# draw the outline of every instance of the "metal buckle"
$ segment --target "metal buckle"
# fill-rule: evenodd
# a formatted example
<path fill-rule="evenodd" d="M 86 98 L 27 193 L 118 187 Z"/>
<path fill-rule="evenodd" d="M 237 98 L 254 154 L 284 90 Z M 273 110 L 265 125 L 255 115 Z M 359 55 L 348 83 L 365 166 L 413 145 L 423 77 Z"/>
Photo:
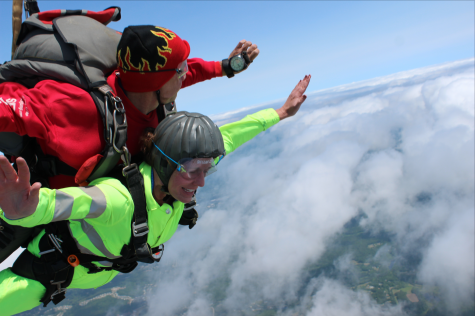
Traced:
<path fill-rule="evenodd" d="M 65 293 L 67 290 L 67 288 L 61 288 L 61 284 L 65 282 L 66 281 L 54 282 L 54 280 L 51 280 L 50 283 L 57 286 L 58 289 L 51 295 L 51 300 L 53 300 L 53 297 L 62 293 Z"/>
<path fill-rule="evenodd" d="M 124 167 L 122 170 L 122 175 L 127 178 L 128 177 L 129 177 L 136 173 L 139 173 L 139 171 L 136 164 L 134 163 L 133 163 L 129 165 Z"/>
<path fill-rule="evenodd" d="M 164 249 L 164 245 L 162 244 L 160 245 L 159 245 L 156 253 L 151 252 L 151 255 L 153 259 L 155 262 L 159 262 L 161 259 L 163 255 Z"/>
<path fill-rule="evenodd" d="M 107 95 L 104 96 L 104 100 L 105 106 L 104 105 L 105 115 L 105 122 L 107 134 L 106 139 L 107 137 L 107 142 L 109 143 L 111 142 L 112 130 L 109 125 L 109 114 L 108 107 L 109 109 L 108 101 L 109 99 Z"/>
<path fill-rule="evenodd" d="M 125 113 L 125 109 L 122 100 L 117 96 L 112 93 L 112 91 L 108 90 L 107 86 L 99 88 L 104 95 L 105 112 L 106 136 L 107 141 L 109 144 L 112 143 L 113 147 L 118 153 L 122 153 L 120 149 L 116 145 L 117 131 L 121 128 L 127 128 L 127 121 Z M 109 123 L 109 114 L 110 100 L 113 104 L 113 113 L 112 111 L 113 119 L 112 117 L 113 122 L 112 127 Z M 123 115 L 123 119 L 121 123 L 119 123 L 117 118 L 119 114 Z"/>
<path fill-rule="evenodd" d="M 48 236 L 51 241 L 56 249 L 61 253 L 63 253 L 62 249 L 59 243 L 59 242 L 63 242 L 58 238 L 53 235 L 54 234 L 49 234 Z"/>
<path fill-rule="evenodd" d="M 123 146 L 121 158 L 125 165 L 125 167 L 126 167 L 130 166 L 130 162 L 131 156 L 129 152 L 127 147 L 125 146 Z M 125 174 L 124 175 L 125 177 Z"/>
<path fill-rule="evenodd" d="M 117 148 L 116 144 L 116 140 L 117 132 L 119 128 L 126 128 L 127 126 L 127 120 L 125 115 L 124 113 L 123 122 L 120 124 L 118 124 L 117 119 L 117 114 L 118 110 L 114 110 L 113 117 L 114 127 L 112 141 L 113 148 L 119 153 L 122 153 L 121 149 Z"/>
<path fill-rule="evenodd" d="M 42 255 L 56 251 L 56 249 L 49 249 L 51 250 L 46 250 L 39 253 L 39 256 L 43 256 Z"/>
<path fill-rule="evenodd" d="M 133 229 L 133 233 L 134 237 L 140 237 L 145 235 L 148 234 L 149 230 L 148 227 L 147 222 L 142 223 L 137 225 L 136 226 L 134 221 L 132 224 Z"/>
<path fill-rule="evenodd" d="M 176 114 L 177 110 L 176 106 L 175 101 L 172 101 L 172 102 L 165 104 L 163 104 L 163 106 L 164 116 L 166 117 L 173 114 Z"/>
<path fill-rule="evenodd" d="M 122 101 L 119 96 L 112 95 L 111 98 L 114 102 L 114 106 L 116 110 L 123 114 L 125 113 L 125 109 Z"/>

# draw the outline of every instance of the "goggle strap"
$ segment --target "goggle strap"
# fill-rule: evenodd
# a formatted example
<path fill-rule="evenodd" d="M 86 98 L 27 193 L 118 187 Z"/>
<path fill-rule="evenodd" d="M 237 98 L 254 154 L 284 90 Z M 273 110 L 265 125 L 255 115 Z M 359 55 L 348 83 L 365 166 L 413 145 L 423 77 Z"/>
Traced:
<path fill-rule="evenodd" d="M 154 146 L 167 158 L 169 159 L 176 164 L 177 164 L 178 168 L 177 166 L 178 171 L 181 171 L 182 165 L 181 165 L 175 161 L 170 157 L 165 154 L 153 141 Z M 184 172 L 187 172 L 184 169 L 183 167 Z"/>

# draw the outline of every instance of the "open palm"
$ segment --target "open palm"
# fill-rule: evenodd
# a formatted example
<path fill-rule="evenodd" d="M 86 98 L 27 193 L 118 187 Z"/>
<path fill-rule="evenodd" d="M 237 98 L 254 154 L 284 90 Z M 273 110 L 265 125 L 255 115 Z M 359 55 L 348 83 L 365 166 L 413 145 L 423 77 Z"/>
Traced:
<path fill-rule="evenodd" d="M 5 156 L 0 156 L 0 207 L 3 211 L 8 219 L 16 219 L 28 216 L 34 213 L 39 201 L 39 190 L 41 187 L 41 183 L 35 183 L 30 186 L 30 175 L 28 166 L 25 160 L 22 158 L 17 158 L 18 174 Z"/>
<path fill-rule="evenodd" d="M 279 116 L 280 120 L 293 116 L 298 112 L 302 103 L 306 100 L 307 96 L 304 94 L 310 82 L 311 75 L 306 75 L 295 87 L 290 94 L 288 98 L 282 107 L 276 110 L 276 111 Z"/>

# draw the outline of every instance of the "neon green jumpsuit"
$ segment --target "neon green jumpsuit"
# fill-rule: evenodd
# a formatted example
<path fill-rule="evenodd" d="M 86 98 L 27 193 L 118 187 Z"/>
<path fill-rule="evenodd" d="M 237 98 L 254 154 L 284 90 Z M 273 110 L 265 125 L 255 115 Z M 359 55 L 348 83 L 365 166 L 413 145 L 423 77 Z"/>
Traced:
<path fill-rule="evenodd" d="M 31 227 L 56 221 L 68 220 L 73 237 L 81 253 L 92 254 L 113 259 L 119 257 L 123 245 L 128 244 L 131 237 L 131 223 L 134 210 L 134 206 L 130 193 L 118 180 L 110 178 L 100 178 L 90 183 L 89 187 L 74 187 L 57 190 L 41 189 L 39 203 L 35 213 L 25 218 L 14 220 L 7 220 L 0 208 L 0 216 L 10 224 Z M 149 231 L 147 242 L 152 249 L 169 240 L 176 231 L 185 205 L 177 200 L 171 205 L 167 204 L 159 205 L 152 196 L 151 179 L 151 166 L 144 162 L 139 168 L 144 179 Z M 45 292 L 43 285 L 37 281 L 16 275 L 8 268 L 0 272 L 0 316 L 16 314 L 38 306 Z M 223 136 L 225 149 L 228 154 L 263 131 L 279 122 L 279 118 L 274 109 L 267 109 L 248 116 L 239 121 L 222 126 L 220 130 Z M 82 266 L 76 266 L 74 270 L 74 275 L 69 288 L 87 289 L 99 287 L 111 281 L 119 273 L 116 271 L 104 271 L 93 274 L 87 274 L 88 270 Z M 29 245 L 26 249 L 39 258 L 39 240 L 44 234 L 43 230 Z M 109 266 L 108 262 L 94 262 L 99 266 Z"/>

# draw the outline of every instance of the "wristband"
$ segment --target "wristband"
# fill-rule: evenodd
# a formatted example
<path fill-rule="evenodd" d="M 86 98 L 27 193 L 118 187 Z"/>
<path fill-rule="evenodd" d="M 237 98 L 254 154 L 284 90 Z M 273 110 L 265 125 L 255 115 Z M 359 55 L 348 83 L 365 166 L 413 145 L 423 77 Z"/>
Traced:
<path fill-rule="evenodd" d="M 223 59 L 222 62 L 222 67 L 224 71 L 225 72 L 227 77 L 230 78 L 234 77 L 234 73 L 229 64 L 229 60 L 227 59 Z"/>
<path fill-rule="evenodd" d="M 246 69 L 248 65 L 252 63 L 252 62 L 249 57 L 247 51 L 243 51 L 241 54 L 244 59 L 246 64 Z"/>

